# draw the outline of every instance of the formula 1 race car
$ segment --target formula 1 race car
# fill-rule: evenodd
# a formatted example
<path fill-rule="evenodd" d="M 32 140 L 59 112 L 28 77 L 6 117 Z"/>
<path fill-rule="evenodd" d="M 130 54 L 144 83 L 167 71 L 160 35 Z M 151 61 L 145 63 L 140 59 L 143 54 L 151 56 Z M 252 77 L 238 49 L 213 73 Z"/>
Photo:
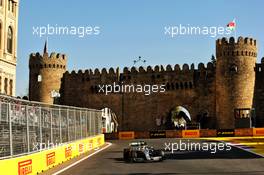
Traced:
<path fill-rule="evenodd" d="M 152 147 L 148 146 L 146 142 L 144 141 L 139 141 L 137 142 L 133 142 L 129 144 L 129 148 L 125 148 L 123 152 L 123 157 L 124 161 L 129 162 L 154 162 L 163 161 L 164 157 L 164 151 L 160 150 L 156 150 Z"/>

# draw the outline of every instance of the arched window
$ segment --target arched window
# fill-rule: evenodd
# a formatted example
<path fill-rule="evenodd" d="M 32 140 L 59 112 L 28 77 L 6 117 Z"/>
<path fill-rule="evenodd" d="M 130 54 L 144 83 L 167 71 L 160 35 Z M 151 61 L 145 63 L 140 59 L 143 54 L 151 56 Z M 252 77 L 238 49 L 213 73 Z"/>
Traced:
<path fill-rule="evenodd" d="M 13 51 L 13 31 L 11 27 L 9 26 L 8 30 L 7 41 L 7 49 L 8 53 L 12 53 Z"/>
<path fill-rule="evenodd" d="M 180 84 L 176 83 L 176 89 L 179 89 L 179 85 Z"/>
<path fill-rule="evenodd" d="M 0 75 L 0 93 L 2 93 L 2 77 Z"/>
<path fill-rule="evenodd" d="M 193 87 L 193 86 L 192 82 L 189 82 L 189 86 L 191 90 Z"/>
<path fill-rule="evenodd" d="M 8 88 L 8 79 L 6 77 L 4 80 L 4 93 L 7 94 Z"/>
<path fill-rule="evenodd" d="M 2 23 L 0 21 L 0 50 L 2 47 L 2 43 L 1 45 L 2 41 L 1 43 L 2 39 Z M 2 0 L 0 0 L 0 1 L 1 1 Z"/>
<path fill-rule="evenodd" d="M 180 82 L 180 88 L 183 89 L 183 84 L 184 83 Z"/>
<path fill-rule="evenodd" d="M 188 87 L 188 85 L 186 81 L 184 84 L 185 89 L 189 88 Z"/>
<path fill-rule="evenodd" d="M 10 80 L 9 83 L 9 95 L 11 95 L 12 97 L 13 93 L 13 80 Z"/>
<path fill-rule="evenodd" d="M 170 90 L 170 84 L 168 82 L 166 85 L 166 89 L 169 90 Z"/>

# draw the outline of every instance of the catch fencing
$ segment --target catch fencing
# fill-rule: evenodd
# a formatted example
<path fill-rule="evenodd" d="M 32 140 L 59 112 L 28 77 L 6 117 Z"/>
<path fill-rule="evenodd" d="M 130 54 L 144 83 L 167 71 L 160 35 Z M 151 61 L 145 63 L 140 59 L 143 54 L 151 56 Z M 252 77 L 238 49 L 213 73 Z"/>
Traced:
<path fill-rule="evenodd" d="M 12 157 L 32 153 L 58 145 L 101 134 L 102 114 L 102 110 L 97 110 L 85 108 L 81 108 L 58 105 L 51 105 L 14 98 L 2 95 L 0 95 L 0 159 Z"/>

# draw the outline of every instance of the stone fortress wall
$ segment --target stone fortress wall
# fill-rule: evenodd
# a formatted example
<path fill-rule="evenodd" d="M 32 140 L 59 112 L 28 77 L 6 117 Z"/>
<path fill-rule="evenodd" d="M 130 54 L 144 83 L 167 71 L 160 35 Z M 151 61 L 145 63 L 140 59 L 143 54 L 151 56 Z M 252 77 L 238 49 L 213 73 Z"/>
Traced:
<path fill-rule="evenodd" d="M 31 100 L 43 102 L 51 104 L 53 103 L 53 98 L 51 97 L 51 93 L 52 91 L 59 92 L 59 91 L 61 87 L 61 79 L 66 70 L 67 63 L 67 59 L 66 55 L 62 54 L 52 53 L 49 56 L 47 52 L 46 52 L 42 55 L 38 54 L 40 53 L 32 54 L 30 55 L 29 66 L 30 70 L 29 81 L 30 79 L 29 90 L 29 97 Z"/>
<path fill-rule="evenodd" d="M 30 56 L 30 99 L 50 103 L 52 103 L 53 98 L 49 95 L 51 90 L 59 90 L 61 95 L 60 100 L 60 104 L 101 109 L 108 106 L 117 114 L 120 126 L 120 130 L 146 130 L 165 129 L 168 127 L 167 123 L 163 125 L 157 125 L 158 120 L 164 121 L 169 121 L 170 111 L 177 106 L 184 106 L 190 113 L 193 121 L 202 123 L 202 128 L 234 128 L 234 108 L 255 108 L 258 119 L 258 125 L 263 125 L 264 105 L 263 101 L 264 89 L 262 83 L 257 81 L 263 81 L 263 74 L 261 70 L 264 64 L 256 64 L 257 49 L 256 40 L 239 37 L 237 43 L 233 37 L 228 40 L 224 38 L 216 41 L 216 64 L 210 62 L 205 65 L 201 62 L 196 69 L 193 63 L 192 65 L 185 64 L 181 67 L 178 63 L 174 66 L 168 65 L 166 67 L 158 66 L 145 68 L 141 67 L 124 68 L 122 72 L 117 68 L 88 70 L 82 71 L 82 70 L 70 72 L 66 71 L 66 56 L 51 56 L 44 59 L 38 53 Z M 113 84 L 114 82 L 118 84 L 136 84 L 165 85 L 166 91 L 162 93 L 154 93 L 148 96 L 141 93 L 111 93 L 107 95 L 103 93 L 98 93 L 100 84 Z M 36 82 L 37 75 L 42 75 L 42 82 Z M 32 91 L 39 85 L 39 91 Z"/>

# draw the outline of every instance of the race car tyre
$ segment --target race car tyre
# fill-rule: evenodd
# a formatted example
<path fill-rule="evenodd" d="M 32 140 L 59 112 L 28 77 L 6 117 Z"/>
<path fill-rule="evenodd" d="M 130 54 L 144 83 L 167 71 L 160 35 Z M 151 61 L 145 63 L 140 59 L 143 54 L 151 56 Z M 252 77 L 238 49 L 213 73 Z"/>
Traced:
<path fill-rule="evenodd" d="M 123 153 L 123 157 L 124 161 L 129 161 L 130 159 L 130 150 L 128 149 L 124 149 Z"/>

